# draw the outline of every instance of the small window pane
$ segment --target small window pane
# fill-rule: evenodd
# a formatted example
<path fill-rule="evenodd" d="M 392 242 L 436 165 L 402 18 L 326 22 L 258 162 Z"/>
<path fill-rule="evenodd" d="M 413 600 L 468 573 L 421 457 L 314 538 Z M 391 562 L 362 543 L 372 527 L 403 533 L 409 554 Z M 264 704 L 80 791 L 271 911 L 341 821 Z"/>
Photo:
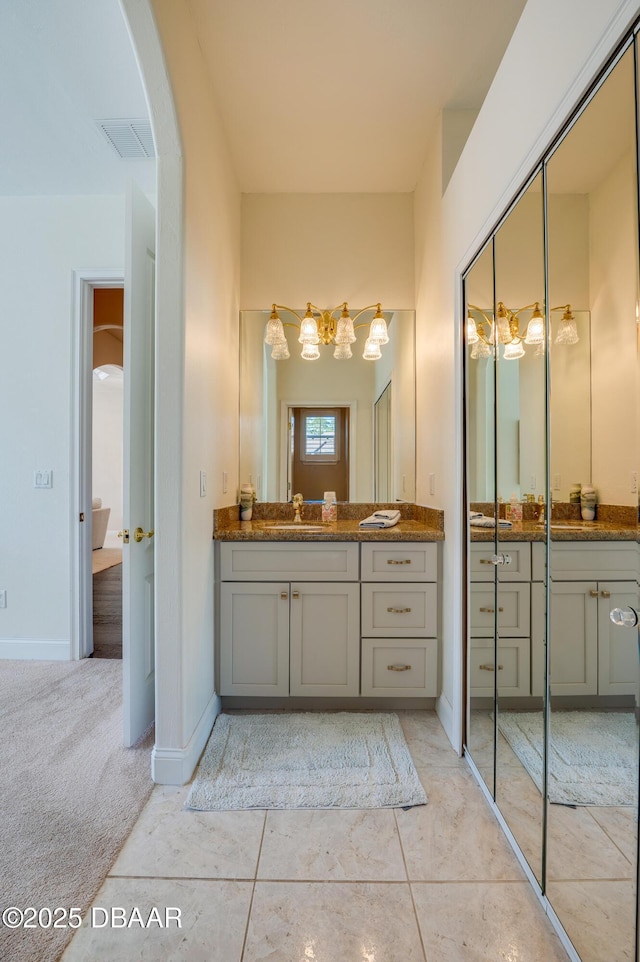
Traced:
<path fill-rule="evenodd" d="M 336 449 L 336 416 L 313 416 L 305 418 L 305 455 L 310 456 L 316 456 L 320 455 L 329 456 L 335 455 Z"/>

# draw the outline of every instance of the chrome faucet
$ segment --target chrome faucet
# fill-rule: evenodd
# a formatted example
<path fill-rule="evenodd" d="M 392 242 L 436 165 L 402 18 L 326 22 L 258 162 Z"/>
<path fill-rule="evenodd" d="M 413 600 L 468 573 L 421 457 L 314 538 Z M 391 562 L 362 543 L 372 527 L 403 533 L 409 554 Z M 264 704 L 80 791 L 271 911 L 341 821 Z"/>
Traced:
<path fill-rule="evenodd" d="M 298 523 L 302 522 L 301 511 L 304 501 L 302 494 L 299 493 L 294 495 L 292 500 L 293 506 L 295 510 L 294 523 Z"/>

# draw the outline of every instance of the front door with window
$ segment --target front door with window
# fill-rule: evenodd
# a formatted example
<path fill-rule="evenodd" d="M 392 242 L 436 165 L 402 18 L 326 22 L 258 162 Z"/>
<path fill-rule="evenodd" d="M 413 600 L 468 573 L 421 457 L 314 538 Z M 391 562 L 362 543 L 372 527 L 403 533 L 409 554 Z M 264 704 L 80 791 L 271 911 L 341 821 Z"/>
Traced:
<path fill-rule="evenodd" d="M 349 408 L 311 408 L 292 408 L 291 413 L 291 494 L 302 493 L 305 501 L 322 500 L 325 491 L 334 491 L 338 501 L 349 501 L 348 435 L 349 423 Z"/>

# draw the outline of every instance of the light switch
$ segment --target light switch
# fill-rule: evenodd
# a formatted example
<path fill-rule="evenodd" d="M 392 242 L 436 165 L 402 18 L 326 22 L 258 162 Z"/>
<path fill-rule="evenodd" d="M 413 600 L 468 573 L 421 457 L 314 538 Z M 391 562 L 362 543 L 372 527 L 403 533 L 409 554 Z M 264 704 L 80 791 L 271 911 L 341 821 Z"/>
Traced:
<path fill-rule="evenodd" d="M 52 488 L 52 476 L 53 472 L 50 470 L 36 470 L 34 473 L 34 487 L 41 489 L 48 489 Z"/>
<path fill-rule="evenodd" d="M 205 497 L 207 493 L 207 475 L 205 471 L 201 470 L 200 473 L 200 498 Z"/>

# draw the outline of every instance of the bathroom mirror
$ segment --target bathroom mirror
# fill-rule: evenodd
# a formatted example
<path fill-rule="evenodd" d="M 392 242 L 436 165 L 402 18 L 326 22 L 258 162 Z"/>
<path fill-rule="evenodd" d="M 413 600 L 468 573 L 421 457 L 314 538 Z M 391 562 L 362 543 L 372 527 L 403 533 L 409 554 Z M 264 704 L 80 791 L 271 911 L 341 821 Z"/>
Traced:
<path fill-rule="evenodd" d="M 326 416 L 323 421 L 304 421 L 312 425 L 323 424 L 343 429 L 337 444 L 346 460 L 344 498 L 338 492 L 338 500 L 358 501 L 415 501 L 415 315 L 413 311 L 385 311 L 390 342 L 382 347 L 379 361 L 363 360 L 364 331 L 357 329 L 352 359 L 334 360 L 332 346 L 322 347 L 319 360 L 302 360 L 295 328 L 285 327 L 291 357 L 280 362 L 271 358 L 271 348 L 264 344 L 264 331 L 270 310 L 241 311 L 240 320 L 240 480 L 253 482 L 261 501 L 288 501 L 292 495 L 296 437 L 311 435 L 300 431 L 300 419 Z M 335 490 L 334 482 L 324 489 L 321 482 L 317 491 L 302 485 L 302 493 L 307 500 L 321 498 L 323 489 Z M 282 321 L 295 320 L 282 311 Z"/>
<path fill-rule="evenodd" d="M 583 962 L 600 962 L 604 958 L 636 958 L 636 908 L 639 661 L 636 629 L 613 627 L 609 617 L 612 608 L 638 604 L 636 544 L 577 540 L 571 543 L 552 540 L 550 554 L 549 727 L 548 731 L 547 896 Z M 566 423 L 553 416 L 558 404 L 566 407 L 576 379 L 584 379 L 583 361 L 578 360 L 584 332 L 577 330 L 578 343 L 550 343 L 550 402 L 553 427 L 550 442 L 551 496 L 566 503 L 570 483 L 592 483 L 597 491 L 596 523 L 635 527 L 638 509 L 637 478 L 639 451 L 637 408 L 638 386 L 638 227 L 634 51 L 630 45 L 547 162 L 548 230 L 548 284 L 552 304 L 570 300 L 590 309 L 590 416 L 584 400 Z"/>
<path fill-rule="evenodd" d="M 467 508 L 495 516 L 512 494 L 543 494 L 544 522 L 539 524 L 536 506 L 528 505 L 522 524 L 496 528 L 469 527 L 469 552 L 466 750 L 518 849 L 528 873 L 583 962 L 638 958 L 638 815 L 640 678 L 637 629 L 612 624 L 613 608 L 639 608 L 638 472 L 640 468 L 639 252 L 637 134 L 637 56 L 631 36 L 545 158 L 530 184 L 506 213 L 464 276 Z M 570 489 L 579 484 L 596 488 L 595 519 L 582 515 L 583 505 L 570 502 Z M 540 338 L 523 336 L 511 359 L 505 356 L 510 342 L 531 329 L 538 310 Z"/>

